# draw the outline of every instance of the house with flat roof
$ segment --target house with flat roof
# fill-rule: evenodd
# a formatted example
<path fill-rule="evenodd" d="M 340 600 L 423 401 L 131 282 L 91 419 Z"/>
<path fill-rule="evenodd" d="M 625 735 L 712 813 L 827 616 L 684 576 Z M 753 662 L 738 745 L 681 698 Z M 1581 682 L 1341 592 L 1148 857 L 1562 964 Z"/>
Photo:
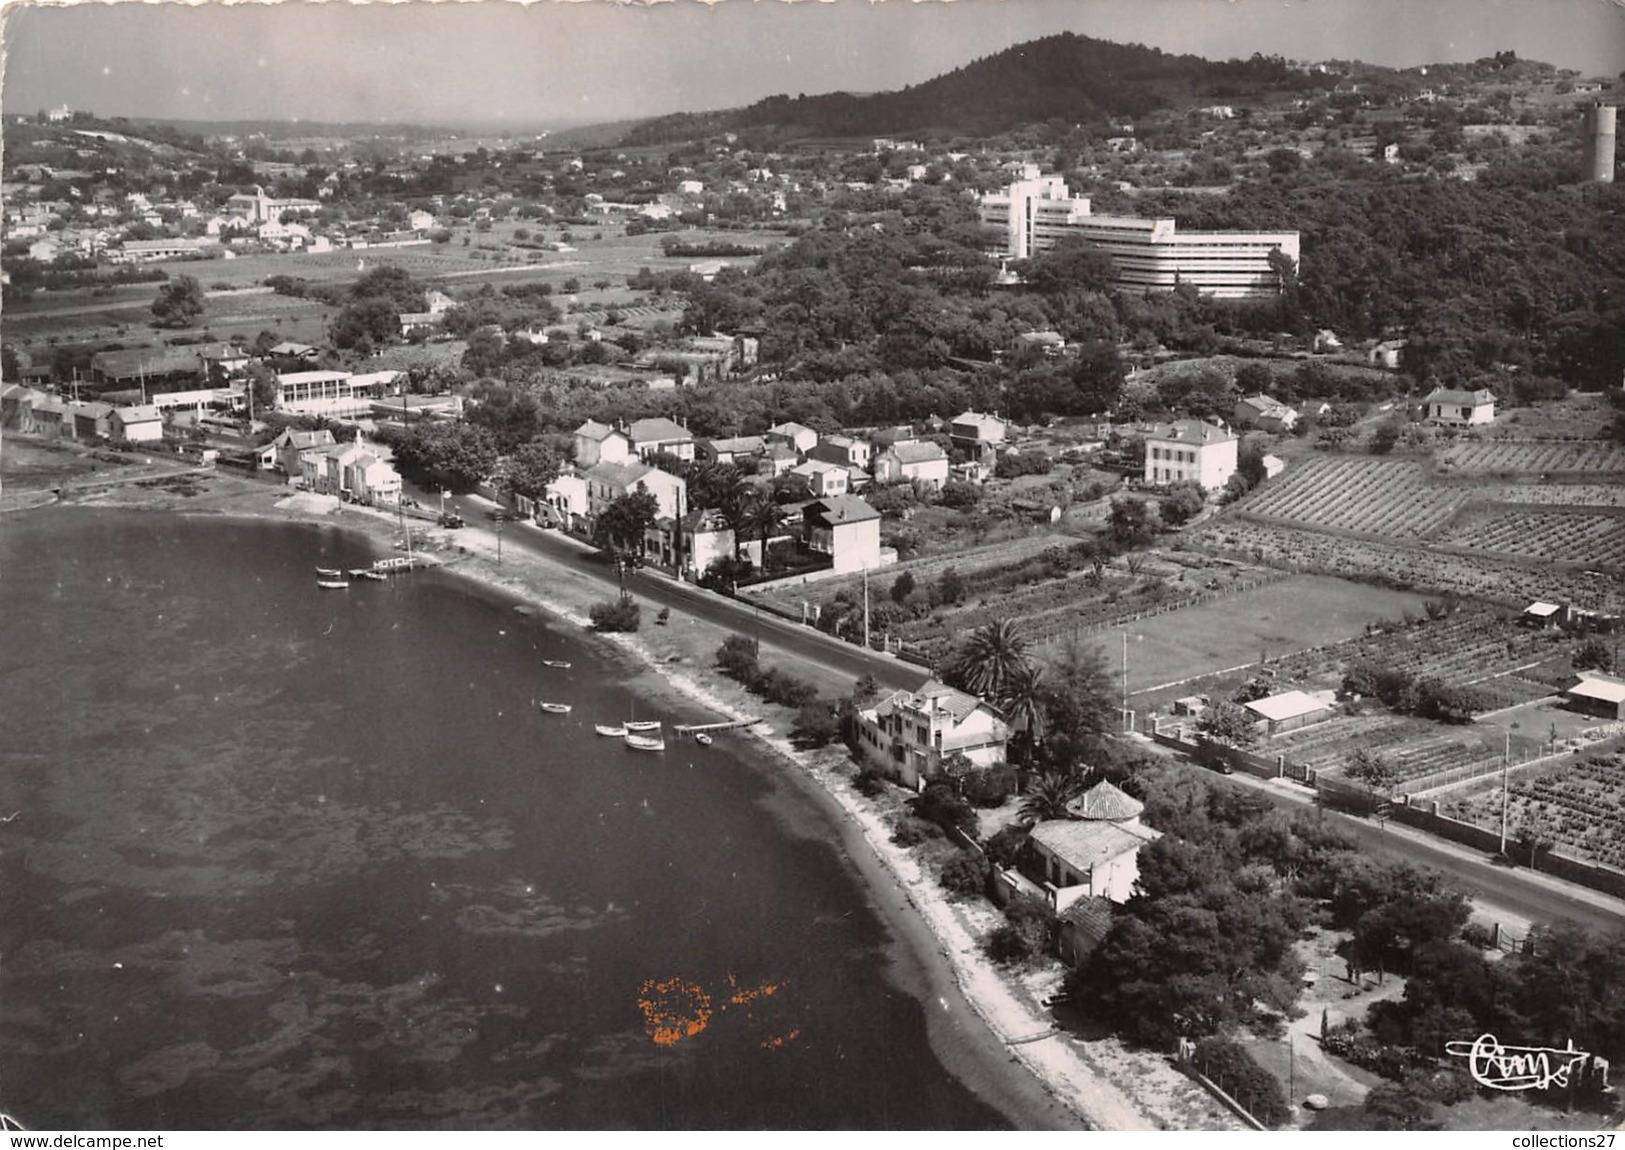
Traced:
<path fill-rule="evenodd" d="M 981 699 L 932 679 L 915 691 L 898 690 L 858 714 L 858 741 L 860 752 L 902 785 L 918 788 L 942 775 L 945 761 L 959 753 L 977 767 L 1003 763 L 1010 730 L 1002 715 Z"/>
<path fill-rule="evenodd" d="M 1272 736 L 1329 718 L 1332 712 L 1330 704 L 1300 690 L 1292 690 L 1249 702 L 1244 705 L 1245 709 L 1265 724 L 1267 734 Z"/>
<path fill-rule="evenodd" d="M 1424 399 L 1424 417 L 1430 422 L 1440 426 L 1460 427 L 1479 426 L 1494 423 L 1497 397 L 1487 389 L 1466 390 L 1435 387 Z"/>
<path fill-rule="evenodd" d="M 1144 481 L 1157 486 L 1186 481 L 1196 482 L 1209 491 L 1222 488 L 1237 469 L 1239 438 L 1227 430 L 1204 421 L 1191 419 L 1153 426 L 1145 435 Z"/>

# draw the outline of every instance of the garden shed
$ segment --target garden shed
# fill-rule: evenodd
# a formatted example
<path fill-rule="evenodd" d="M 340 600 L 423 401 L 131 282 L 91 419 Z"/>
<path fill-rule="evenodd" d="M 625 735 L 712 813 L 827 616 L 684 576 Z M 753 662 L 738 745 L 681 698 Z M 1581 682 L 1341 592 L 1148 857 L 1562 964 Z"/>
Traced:
<path fill-rule="evenodd" d="M 1305 726 L 1328 718 L 1331 713 L 1331 705 L 1301 690 L 1292 690 L 1245 703 L 1247 710 L 1267 723 L 1267 733 L 1271 736 Z"/>

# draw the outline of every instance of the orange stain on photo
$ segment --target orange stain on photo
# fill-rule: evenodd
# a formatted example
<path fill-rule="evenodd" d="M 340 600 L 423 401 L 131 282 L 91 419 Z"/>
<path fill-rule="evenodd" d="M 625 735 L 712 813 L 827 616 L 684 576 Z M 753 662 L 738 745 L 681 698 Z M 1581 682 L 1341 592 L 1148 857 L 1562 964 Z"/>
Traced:
<path fill-rule="evenodd" d="M 660 980 L 651 979 L 643 982 L 638 1003 L 644 1014 L 646 1031 L 657 1045 L 670 1046 L 700 1033 L 706 1029 L 712 1014 L 711 996 L 695 982 L 679 977 Z"/>

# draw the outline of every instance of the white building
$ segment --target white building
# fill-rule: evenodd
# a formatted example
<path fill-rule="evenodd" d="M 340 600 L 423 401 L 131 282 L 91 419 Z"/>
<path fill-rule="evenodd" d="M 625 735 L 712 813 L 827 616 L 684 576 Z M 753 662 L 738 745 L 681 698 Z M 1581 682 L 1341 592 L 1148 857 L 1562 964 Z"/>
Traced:
<path fill-rule="evenodd" d="M 1044 873 L 1043 888 L 1051 909 L 1060 914 L 1083 898 L 1105 898 L 1120 905 L 1132 897 L 1138 878 L 1138 851 L 1161 837 L 1158 831 L 1141 826 L 1139 819 L 1144 805 L 1104 780 L 1067 806 L 1072 818 L 1039 822 L 1030 836 Z"/>
<path fill-rule="evenodd" d="M 1168 290 L 1187 283 L 1203 294 L 1226 298 L 1269 298 L 1279 291 L 1280 279 L 1269 258 L 1279 252 L 1298 264 L 1300 246 L 1298 232 L 1178 232 L 1175 220 L 1093 215 L 1088 197 L 1073 197 L 1061 176 L 1039 176 L 1035 165 L 1028 165 L 1023 179 L 980 199 L 983 225 L 1004 229 L 1007 238 L 1002 255 L 1014 259 L 1026 259 L 1055 246 L 1063 237 L 1076 236 L 1091 242 L 1114 261 L 1114 283 L 1123 289 Z"/>
<path fill-rule="evenodd" d="M 1001 716 L 982 700 L 932 679 L 914 692 L 899 690 L 859 714 L 858 739 L 861 752 L 904 786 L 918 788 L 941 774 L 944 760 L 959 752 L 978 767 L 1003 763 L 1010 730 Z"/>
<path fill-rule="evenodd" d="M 1423 401 L 1427 420 L 1437 425 L 1459 427 L 1478 426 L 1494 423 L 1497 397 L 1487 389 L 1467 390 L 1436 388 Z"/>
<path fill-rule="evenodd" d="M 353 416 L 370 414 L 372 402 L 383 396 L 385 388 L 397 373 L 387 372 L 353 376 L 350 372 L 320 370 L 278 374 L 276 409 L 295 414 L 316 414 L 332 416 Z"/>
<path fill-rule="evenodd" d="M 1185 420 L 1154 427 L 1145 437 L 1144 481 L 1158 486 L 1193 480 L 1209 491 L 1223 487 L 1237 468 L 1239 439 L 1225 429 L 1197 420 Z"/>

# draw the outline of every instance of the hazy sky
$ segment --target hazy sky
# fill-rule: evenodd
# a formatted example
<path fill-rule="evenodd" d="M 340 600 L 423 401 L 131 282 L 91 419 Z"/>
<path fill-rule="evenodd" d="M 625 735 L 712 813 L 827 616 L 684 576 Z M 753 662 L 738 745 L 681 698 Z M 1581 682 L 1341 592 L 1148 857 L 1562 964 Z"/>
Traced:
<path fill-rule="evenodd" d="M 1590 74 L 1613 76 L 1625 70 L 1625 0 L 882 0 L 718 0 L 672 0 L 647 6 L 602 0 L 462 3 L 84 4 L 43 8 L 13 0 L 4 8 L 5 69 L 0 108 L 26 113 L 62 104 L 100 114 L 205 119 L 391 120 L 435 123 L 501 119 L 516 123 L 603 120 L 746 104 L 767 95 L 891 89 L 920 81 L 1021 41 L 1064 30 L 1222 59 L 1261 52 L 1301 59 L 1353 58 L 1399 66 L 1476 58 L 1504 49 Z"/>

